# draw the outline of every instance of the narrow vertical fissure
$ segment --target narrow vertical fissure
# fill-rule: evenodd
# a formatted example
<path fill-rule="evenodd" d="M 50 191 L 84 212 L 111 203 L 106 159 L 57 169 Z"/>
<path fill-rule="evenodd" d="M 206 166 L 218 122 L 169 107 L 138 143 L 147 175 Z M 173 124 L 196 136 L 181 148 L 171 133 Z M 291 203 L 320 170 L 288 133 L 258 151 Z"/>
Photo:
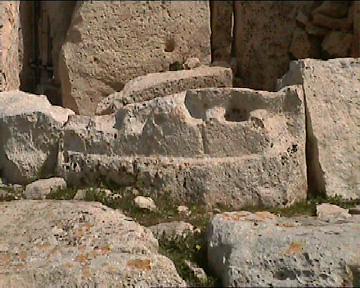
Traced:
<path fill-rule="evenodd" d="M 58 57 L 61 48 L 65 38 L 66 33 L 69 27 L 75 5 L 75 1 L 62 2 L 58 1 L 52 3 L 44 1 L 22 1 L 20 4 L 20 12 L 22 48 L 22 68 L 20 74 L 20 90 L 31 93 L 46 95 L 50 102 L 54 105 L 62 105 L 61 89 L 59 76 L 57 71 Z"/>
<path fill-rule="evenodd" d="M 303 86 L 304 95 L 305 115 L 306 139 L 306 144 L 305 148 L 306 154 L 307 174 L 308 190 L 308 198 L 323 197 L 326 195 L 325 190 L 325 185 L 324 174 L 321 167 L 320 163 L 318 147 L 317 140 L 313 132 L 311 117 L 308 108 L 305 90 Z"/>

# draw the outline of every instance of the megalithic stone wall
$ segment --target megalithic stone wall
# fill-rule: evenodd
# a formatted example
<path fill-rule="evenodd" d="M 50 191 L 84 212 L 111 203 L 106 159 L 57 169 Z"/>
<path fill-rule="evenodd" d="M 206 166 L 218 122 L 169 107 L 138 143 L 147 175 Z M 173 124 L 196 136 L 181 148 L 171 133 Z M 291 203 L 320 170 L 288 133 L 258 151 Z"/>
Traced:
<path fill-rule="evenodd" d="M 138 76 L 154 72 L 168 71 L 170 66 L 178 63 L 184 63 L 189 57 L 197 57 L 204 63 L 210 63 L 210 11 L 208 1 L 95 1 L 78 3 L 78 7 L 75 9 L 71 26 L 68 32 L 66 42 L 63 46 L 60 58 L 60 72 L 63 102 L 64 106 L 71 109 L 80 114 L 94 114 L 98 103 L 105 97 L 114 92 L 122 89 L 126 82 Z"/>

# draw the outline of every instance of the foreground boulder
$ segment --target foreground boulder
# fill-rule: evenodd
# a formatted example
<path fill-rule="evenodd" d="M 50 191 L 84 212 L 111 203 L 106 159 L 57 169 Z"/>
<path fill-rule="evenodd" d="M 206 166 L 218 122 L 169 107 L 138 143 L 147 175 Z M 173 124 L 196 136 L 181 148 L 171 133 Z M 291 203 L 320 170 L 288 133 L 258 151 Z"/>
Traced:
<path fill-rule="evenodd" d="M 353 199 L 360 198 L 360 83 L 358 75 L 360 74 L 360 59 L 345 58 L 324 61 L 309 59 L 291 62 L 289 72 L 279 81 L 279 87 L 296 84 L 302 84 L 306 100 L 307 120 L 308 148 L 310 184 L 315 192 L 325 193 L 329 196 L 339 195 L 346 199 Z"/>
<path fill-rule="evenodd" d="M 198 203 L 214 206 L 218 204 L 239 208 L 248 205 L 287 206 L 296 201 L 305 199 L 307 189 L 305 155 L 305 120 L 302 90 L 297 87 L 290 87 L 278 92 L 253 91 L 249 89 L 215 88 L 193 90 L 144 102 L 127 105 L 114 114 L 101 116 L 73 116 L 64 127 L 64 136 L 58 163 L 58 173 L 64 177 L 69 184 L 84 185 L 107 181 L 123 186 L 132 186 L 150 196 L 153 192 L 171 194 L 172 199 L 176 199 L 183 203 Z"/>
<path fill-rule="evenodd" d="M 140 76 L 127 83 L 121 92 L 114 93 L 101 101 L 97 108 L 97 114 L 99 115 L 112 113 L 124 106 L 128 104 L 146 101 L 159 97 L 175 94 L 185 90 L 199 88 L 222 87 L 232 87 L 232 72 L 230 68 L 216 67 L 208 67 L 204 66 L 191 70 L 170 71 L 159 73 L 151 73 L 144 76 Z"/>
<path fill-rule="evenodd" d="M 71 110 L 56 106 L 52 106 L 45 96 L 34 95 L 18 91 L 0 92 L 0 176 L 11 183 L 26 184 L 38 178 L 47 176 L 53 172 L 56 164 L 58 147 L 58 143 L 60 136 L 60 131 L 64 123 L 68 120 L 68 116 L 75 114 Z"/>
<path fill-rule="evenodd" d="M 174 264 L 167 258 L 158 254 L 158 243 L 149 230 L 139 225 L 119 212 L 106 207 L 99 203 L 63 201 L 36 201 L 26 200 L 0 203 L 0 287 L 16 288 L 22 287 L 157 287 L 184 286 L 184 281 L 178 276 Z"/>
<path fill-rule="evenodd" d="M 254 214 L 246 211 L 232 212 L 216 215 L 209 226 L 208 245 L 208 256 L 209 264 L 225 287 L 262 287 L 266 286 L 279 287 L 332 287 L 359 286 L 359 272 L 360 260 L 359 256 L 360 242 L 360 216 L 356 216 L 330 224 L 313 217 L 303 218 L 280 218 L 268 212 L 258 212 Z"/>
<path fill-rule="evenodd" d="M 176 66 L 176 63 L 183 64 L 189 57 L 198 57 L 202 64 L 210 63 L 210 14 L 208 1 L 120 1 L 104 2 L 98 1 L 78 3 L 74 12 L 71 24 L 59 58 L 61 85 L 64 105 L 77 113 L 89 115 L 94 114 L 98 103 L 105 97 L 116 91 L 120 91 L 129 80 L 145 74 L 170 70 L 170 66 Z"/>

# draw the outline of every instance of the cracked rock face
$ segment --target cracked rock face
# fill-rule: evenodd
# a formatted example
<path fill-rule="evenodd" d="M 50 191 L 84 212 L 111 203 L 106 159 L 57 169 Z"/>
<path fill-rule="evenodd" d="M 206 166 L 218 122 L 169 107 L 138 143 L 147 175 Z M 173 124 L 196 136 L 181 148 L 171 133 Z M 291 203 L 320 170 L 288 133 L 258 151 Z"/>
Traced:
<path fill-rule="evenodd" d="M 358 271 L 360 264 L 359 252 L 360 246 L 360 216 L 355 216 L 339 222 L 330 224 L 319 220 L 313 217 L 301 218 L 280 218 L 268 212 L 258 212 L 254 214 L 246 211 L 230 212 L 216 215 L 209 226 L 208 237 L 208 258 L 210 266 L 221 279 L 224 287 L 260 287 L 264 286 L 285 287 L 337 287 L 352 286 L 356 287 L 360 285 Z"/>
<path fill-rule="evenodd" d="M 289 71 L 279 82 L 279 88 L 287 85 L 302 84 L 306 100 L 309 153 L 310 183 L 315 192 L 325 193 L 329 196 L 339 195 L 346 199 L 360 199 L 360 83 L 359 79 L 360 71 L 360 59 L 343 58 L 324 61 L 310 59 L 295 61 L 291 63 Z"/>
<path fill-rule="evenodd" d="M 63 201 L 36 201 L 26 200 L 0 203 L 0 286 L 9 288 L 26 287 L 84 287 L 144 287 L 172 287 L 185 286 L 184 282 L 177 273 L 174 264 L 167 258 L 158 253 L 158 243 L 150 231 L 136 223 L 119 212 L 106 207 L 98 203 Z"/>
<path fill-rule="evenodd" d="M 52 172 L 55 168 L 61 128 L 67 120 L 69 115 L 75 114 L 71 110 L 56 106 L 52 106 L 45 96 L 34 95 L 18 91 L 0 92 L 0 165 L 1 177 L 6 179 L 9 183 L 27 184 L 33 180 Z"/>
<path fill-rule="evenodd" d="M 145 189 L 171 193 L 172 198 L 192 203 L 195 201 L 212 206 L 219 203 L 237 208 L 247 205 L 287 206 L 306 197 L 305 139 L 305 120 L 302 90 L 295 87 L 290 87 L 278 92 L 253 91 L 249 89 L 213 88 L 193 90 L 140 103 L 131 104 L 123 107 L 116 114 L 100 116 L 73 116 L 64 127 L 64 137 L 58 164 L 58 171 L 70 184 L 90 184 L 94 181 L 104 180 L 113 182 L 123 186 L 129 185 Z"/>

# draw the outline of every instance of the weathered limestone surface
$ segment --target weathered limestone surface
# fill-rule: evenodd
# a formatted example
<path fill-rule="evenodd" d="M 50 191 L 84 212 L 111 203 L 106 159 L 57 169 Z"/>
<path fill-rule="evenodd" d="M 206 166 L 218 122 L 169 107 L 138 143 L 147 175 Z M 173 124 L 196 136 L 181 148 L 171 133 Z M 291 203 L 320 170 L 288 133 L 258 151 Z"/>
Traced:
<path fill-rule="evenodd" d="M 218 87 L 232 87 L 232 72 L 230 68 L 216 67 L 208 67 L 204 66 L 189 70 L 171 71 L 159 73 L 151 73 L 144 76 L 140 76 L 126 83 L 122 91 L 112 94 L 101 101 L 97 108 L 97 114 L 99 115 L 112 113 L 118 110 L 122 107 L 128 104 L 147 101 L 158 97 L 162 97 L 178 93 L 188 89 Z"/>
<path fill-rule="evenodd" d="M 19 75 L 20 70 L 19 55 L 19 32 L 18 34 L 19 26 L 19 1 L 1 1 L 0 4 L 0 92 L 5 91 L 19 89 L 20 84 Z"/>
<path fill-rule="evenodd" d="M 0 92 L 0 165 L 1 177 L 11 183 L 26 184 L 42 176 L 44 177 L 53 172 L 56 164 L 57 154 L 61 128 L 68 118 L 68 116 L 75 113 L 71 110 L 56 106 L 52 106 L 45 96 L 34 95 L 18 91 Z"/>
<path fill-rule="evenodd" d="M 280 218 L 268 212 L 258 212 L 254 214 L 246 211 L 230 212 L 216 215 L 209 226 L 208 235 L 208 258 L 210 266 L 222 282 L 225 287 L 262 287 L 267 286 L 284 287 L 356 287 L 360 285 L 358 274 L 360 263 L 359 253 L 360 245 L 360 216 L 356 215 L 336 223 L 327 223 L 313 217 L 304 218 Z"/>
<path fill-rule="evenodd" d="M 70 184 L 88 184 L 100 181 L 112 181 L 123 186 L 134 186 L 151 194 L 152 189 L 165 193 L 172 193 L 171 197 L 191 203 L 197 201 L 212 206 L 220 203 L 239 208 L 248 205 L 262 204 L 272 206 L 285 206 L 306 197 L 305 138 L 305 120 L 302 90 L 296 87 L 289 87 L 280 92 L 255 91 L 248 89 L 216 88 L 190 90 L 174 95 L 125 106 L 115 114 L 100 116 L 73 116 L 64 127 L 63 142 L 58 162 L 58 171 Z"/>
<path fill-rule="evenodd" d="M 117 211 L 96 203 L 73 201 L 41 201 L 23 200 L 25 201 L 0 202 L 0 287 L 14 288 L 21 287 L 27 288 L 40 287 L 158 287 L 185 286 L 184 282 L 177 273 L 174 264 L 167 258 L 158 253 L 158 243 L 149 230 L 141 226 Z"/>
<path fill-rule="evenodd" d="M 309 167 L 313 178 L 309 180 L 316 192 L 325 193 L 329 196 L 339 195 L 347 199 L 360 198 L 360 84 L 359 80 L 360 70 L 360 59 L 344 58 L 325 61 L 307 59 L 291 63 L 289 71 L 279 83 L 279 87 L 296 84 L 302 84 L 306 100 L 307 114 L 307 129 L 309 145 Z"/>
<path fill-rule="evenodd" d="M 105 97 L 116 91 L 120 91 L 129 80 L 148 73 L 168 71 L 170 65 L 176 62 L 183 63 L 190 57 L 198 57 L 203 64 L 210 63 L 210 14 L 208 1 L 114 1 L 110 2 L 98 1 L 78 3 L 60 57 L 60 72 L 64 105 L 81 114 L 94 114 L 98 103 Z"/>

